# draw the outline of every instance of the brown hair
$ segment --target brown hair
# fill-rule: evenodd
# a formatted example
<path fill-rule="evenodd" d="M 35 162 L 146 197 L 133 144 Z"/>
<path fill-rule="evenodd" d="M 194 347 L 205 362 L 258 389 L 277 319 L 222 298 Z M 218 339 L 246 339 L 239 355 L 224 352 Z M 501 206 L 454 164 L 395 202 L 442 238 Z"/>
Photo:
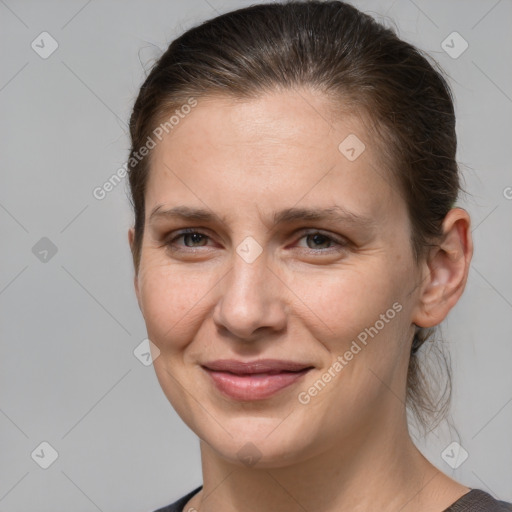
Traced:
<path fill-rule="evenodd" d="M 332 100 L 333 108 L 338 105 L 369 118 L 388 170 L 394 177 L 395 187 L 406 203 L 411 223 L 411 244 L 416 263 L 424 258 L 428 249 L 442 235 L 442 221 L 457 199 L 460 187 L 456 153 L 455 117 L 451 92 L 437 65 L 413 46 L 399 39 L 395 33 L 352 6 L 339 1 L 313 1 L 260 4 L 226 13 L 190 29 L 173 41 L 151 70 L 140 90 L 130 119 L 131 149 L 129 164 L 129 180 L 135 217 L 133 255 L 134 267 L 138 273 L 145 220 L 145 190 L 150 168 L 151 153 L 144 159 L 133 158 L 165 117 L 194 98 L 217 94 L 238 98 L 252 98 L 271 90 L 307 87 L 323 93 Z M 449 403 L 451 388 L 448 367 L 448 383 L 440 393 L 433 393 L 431 384 L 417 358 L 417 349 L 434 333 L 434 329 L 417 328 L 412 341 L 407 383 L 407 404 L 423 427 L 439 413 L 443 415 Z"/>

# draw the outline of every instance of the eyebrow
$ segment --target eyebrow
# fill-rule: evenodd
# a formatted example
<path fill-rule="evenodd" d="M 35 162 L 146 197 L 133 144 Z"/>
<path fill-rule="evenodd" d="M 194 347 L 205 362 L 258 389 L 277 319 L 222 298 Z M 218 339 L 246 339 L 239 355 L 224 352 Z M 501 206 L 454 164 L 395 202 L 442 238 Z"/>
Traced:
<path fill-rule="evenodd" d="M 274 213 L 273 218 L 274 225 L 298 222 L 299 221 L 327 221 L 343 223 L 360 228 L 372 228 L 376 226 L 376 222 L 373 218 L 350 211 L 338 205 L 326 208 L 288 208 Z M 226 217 L 217 215 L 206 209 L 183 206 L 177 206 L 166 210 L 162 210 L 163 205 L 159 205 L 153 209 L 149 217 L 149 223 L 152 223 L 159 218 L 172 219 L 179 219 L 185 221 L 212 222 L 219 220 L 225 224 L 227 221 Z"/>

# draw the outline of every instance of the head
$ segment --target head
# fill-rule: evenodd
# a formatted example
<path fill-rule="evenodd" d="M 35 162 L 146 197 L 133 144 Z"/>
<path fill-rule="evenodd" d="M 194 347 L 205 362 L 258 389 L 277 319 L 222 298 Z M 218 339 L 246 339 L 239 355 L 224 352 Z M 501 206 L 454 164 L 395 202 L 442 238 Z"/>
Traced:
<path fill-rule="evenodd" d="M 228 13 L 191 29 L 174 41 L 152 69 L 139 92 L 130 121 L 132 143 L 129 176 L 135 220 L 129 235 L 135 270 L 135 289 L 151 342 L 160 350 L 153 363 L 162 389 L 184 421 L 203 439 L 230 458 L 249 440 L 257 445 L 268 465 L 317 451 L 322 445 L 373 430 L 376 421 L 390 417 L 403 419 L 406 404 L 425 423 L 427 409 L 436 409 L 423 382 L 418 349 L 458 300 L 465 286 L 472 249 L 467 212 L 454 207 L 460 188 L 456 154 L 455 116 L 449 87 L 440 73 L 418 50 L 350 5 L 335 1 L 258 5 Z M 245 360 L 269 358 L 295 360 L 313 367 L 299 382 L 263 400 L 232 400 L 215 389 L 202 365 L 210 361 L 227 358 Z"/>

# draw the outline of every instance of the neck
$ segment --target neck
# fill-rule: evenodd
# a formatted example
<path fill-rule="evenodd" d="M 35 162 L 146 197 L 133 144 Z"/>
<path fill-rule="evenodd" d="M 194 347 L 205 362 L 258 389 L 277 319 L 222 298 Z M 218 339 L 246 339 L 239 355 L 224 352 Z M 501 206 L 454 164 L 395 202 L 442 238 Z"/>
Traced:
<path fill-rule="evenodd" d="M 203 489 L 189 503 L 202 512 L 260 512 L 264 510 L 295 512 L 314 510 L 318 512 L 354 512 L 378 509 L 383 512 L 399 512 L 438 511 L 443 510 L 468 490 L 447 477 L 426 460 L 413 443 L 408 432 L 405 411 L 400 414 L 391 414 L 387 414 L 381 421 L 366 422 L 367 426 L 348 438 L 340 438 L 336 446 L 330 444 L 307 458 L 290 462 L 284 467 L 260 468 L 256 465 L 249 467 L 227 461 L 201 439 L 201 451 L 203 478 Z"/>

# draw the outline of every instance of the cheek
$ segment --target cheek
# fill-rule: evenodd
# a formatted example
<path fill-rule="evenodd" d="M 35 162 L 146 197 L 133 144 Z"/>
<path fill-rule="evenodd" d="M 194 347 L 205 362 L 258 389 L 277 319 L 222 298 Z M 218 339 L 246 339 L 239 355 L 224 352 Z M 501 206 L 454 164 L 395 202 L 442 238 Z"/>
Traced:
<path fill-rule="evenodd" d="M 283 288 L 277 299 L 283 306 L 290 305 L 287 321 L 296 326 L 298 330 L 305 330 L 305 336 L 322 342 L 334 355 L 343 354 L 353 341 L 377 323 L 379 339 L 387 338 L 397 331 L 403 321 L 402 315 L 391 308 L 395 302 L 403 302 L 398 291 L 403 290 L 407 272 L 400 272 L 384 257 L 368 257 L 367 261 L 347 262 L 338 268 L 312 269 L 304 272 L 292 271 L 281 274 L 281 281 L 275 283 Z M 181 351 L 190 343 L 210 316 L 222 286 L 223 272 L 218 268 L 214 269 L 203 266 L 199 273 L 194 263 L 188 266 L 172 263 L 160 253 L 152 253 L 148 251 L 142 258 L 139 276 L 139 296 L 149 338 L 162 351 L 169 353 Z M 391 309 L 393 319 L 386 315 L 388 321 L 383 325 L 380 316 Z M 385 348 L 381 345 L 371 352 L 379 352 Z M 386 343 L 386 350 L 392 348 Z M 369 341 L 374 339 L 368 334 Z"/>
<path fill-rule="evenodd" d="M 294 277 L 290 287 L 301 301 L 296 303 L 301 312 L 302 318 L 310 318 L 309 327 L 317 339 L 330 340 L 331 349 L 341 350 L 367 328 L 374 325 L 376 321 L 392 307 L 393 303 L 400 301 L 398 281 L 392 277 L 390 269 L 380 261 L 372 265 L 348 266 L 334 270 Z M 389 326 L 391 322 L 385 326 L 387 331 Z M 396 318 L 392 309 L 391 314 Z"/>
<path fill-rule="evenodd" d="M 208 293 L 213 291 L 217 280 L 208 272 L 198 273 L 195 269 L 188 271 L 182 266 L 174 265 L 156 258 L 148 259 L 141 265 L 139 281 L 139 292 L 142 311 L 150 339 L 158 346 L 161 351 L 171 351 L 179 349 L 190 341 L 191 331 L 204 313 L 204 309 L 208 301 Z"/>
<path fill-rule="evenodd" d="M 302 310 L 298 314 L 314 340 L 320 340 L 329 351 L 322 371 L 300 389 L 306 394 L 301 397 L 309 400 L 308 405 L 320 428 L 331 429 L 334 436 L 342 424 L 349 424 L 354 420 L 346 417 L 346 411 L 357 412 L 356 417 L 365 417 L 372 412 L 381 398 L 390 392 L 383 382 L 390 383 L 400 371 L 400 365 L 405 354 L 401 341 L 405 336 L 407 321 L 407 309 L 404 303 L 404 283 L 407 278 L 405 270 L 397 272 L 384 261 L 358 269 L 354 267 L 318 275 L 312 280 L 295 279 L 294 290 L 303 300 Z M 326 382 L 325 386 L 320 381 Z"/>

